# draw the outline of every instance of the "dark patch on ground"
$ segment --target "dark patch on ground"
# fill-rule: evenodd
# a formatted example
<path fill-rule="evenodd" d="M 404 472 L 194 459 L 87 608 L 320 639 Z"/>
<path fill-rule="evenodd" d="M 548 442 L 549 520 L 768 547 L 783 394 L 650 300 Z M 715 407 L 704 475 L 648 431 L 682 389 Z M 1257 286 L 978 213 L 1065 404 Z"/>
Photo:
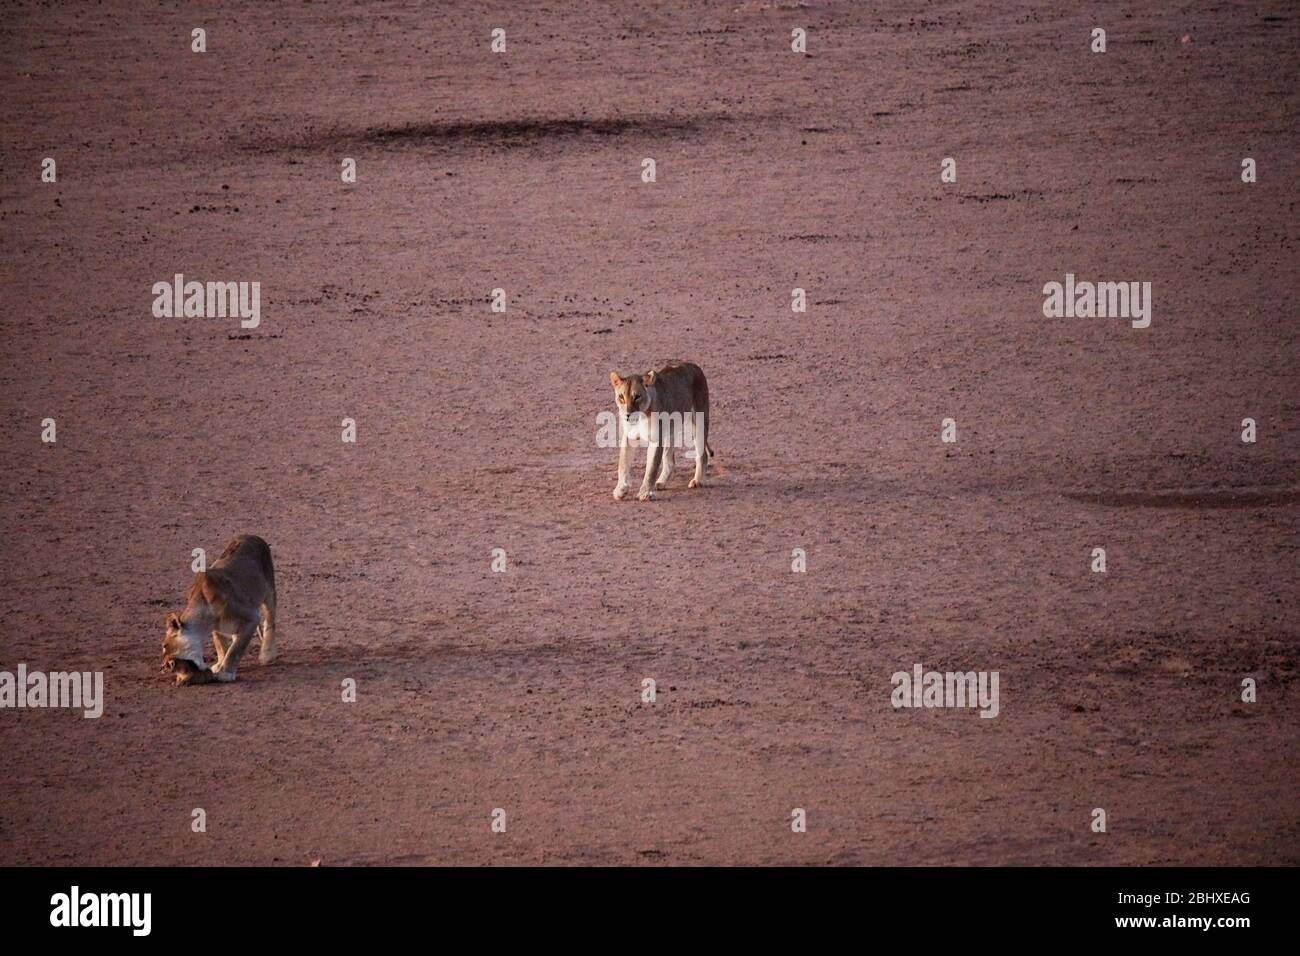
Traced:
<path fill-rule="evenodd" d="M 698 135 L 733 118 L 725 114 L 711 115 L 648 115 L 598 118 L 578 117 L 532 117 L 491 120 L 440 120 L 371 127 L 351 130 L 339 128 L 309 131 L 301 135 L 282 139 L 264 138 L 246 142 L 245 148 L 253 150 L 333 150 L 349 146 L 365 145 L 399 149 L 459 149 L 477 147 L 510 148 L 530 148 L 556 143 L 571 147 L 585 140 L 595 142 L 604 137 L 678 138 Z"/>

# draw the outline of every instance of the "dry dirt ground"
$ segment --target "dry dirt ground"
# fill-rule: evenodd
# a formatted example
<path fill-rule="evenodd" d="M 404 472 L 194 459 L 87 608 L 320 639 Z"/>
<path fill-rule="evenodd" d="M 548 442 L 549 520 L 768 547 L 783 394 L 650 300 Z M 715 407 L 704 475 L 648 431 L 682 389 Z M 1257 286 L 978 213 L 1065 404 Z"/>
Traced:
<path fill-rule="evenodd" d="M 98 721 L 64 710 L 0 710 L 0 864 L 348 864 L 402 863 L 1224 864 L 1300 862 L 1297 554 L 1300 545 L 1297 150 L 1300 144 L 1300 13 L 1291 3 L 1137 4 L 900 3 L 317 3 L 9 6 L 3 14 L 2 535 L 0 669 L 103 670 L 107 705 Z M 163 616 L 182 605 L 192 548 L 218 549 L 240 531 L 265 536 L 278 564 L 282 659 L 263 669 L 250 654 L 236 684 L 174 689 L 157 669 Z M 703 365 L 714 393 L 715 480 L 695 493 L 680 475 L 658 502 L 613 501 L 615 451 L 596 446 L 596 414 L 612 408 L 608 377 L 675 357 Z M 915 665 L 1000 672 L 1000 714 L 892 708 L 890 675 Z M 244 333 L 232 319 L 152 317 L 152 284 L 175 275 L 262 283 L 262 326 Z M 1043 285 L 1065 277 L 1152 282 L 1153 322 L 1043 318 Z M 792 28 L 808 28 L 809 55 L 789 51 Z M 57 159 L 57 184 L 38 181 L 43 157 Z M 209 52 L 190 52 L 190 29 L 203 26 Z M 807 314 L 791 312 L 792 288 L 808 289 Z M 957 183 L 940 183 L 942 158 L 957 159 Z M 1094 26 L 1109 33 L 1104 55 L 1088 50 Z M 357 159 L 358 182 L 340 182 L 342 158 Z M 508 31 L 505 54 L 489 51 L 492 27 Z M 1241 182 L 1242 157 L 1257 160 L 1258 183 Z M 495 287 L 507 289 L 508 313 L 488 310 Z M 1242 678 L 1258 681 L 1258 702 L 1240 701 Z M 342 418 L 357 420 L 358 442 L 341 442 Z M 657 702 L 641 704 L 642 679 L 657 680 Z M 794 807 L 807 809 L 807 833 L 790 831 Z M 940 442 L 942 419 L 957 421 L 957 443 Z"/>

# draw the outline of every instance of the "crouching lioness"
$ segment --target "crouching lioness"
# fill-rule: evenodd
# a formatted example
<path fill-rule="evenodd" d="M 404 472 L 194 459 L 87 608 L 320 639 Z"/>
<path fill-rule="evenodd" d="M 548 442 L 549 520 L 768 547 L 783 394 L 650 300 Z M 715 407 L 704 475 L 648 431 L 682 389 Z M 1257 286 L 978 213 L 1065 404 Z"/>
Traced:
<path fill-rule="evenodd" d="M 673 361 L 659 370 L 626 377 L 611 371 L 610 378 L 621 420 L 618 478 L 613 494 L 617 500 L 627 495 L 631 444 L 646 443 L 648 448 L 645 473 L 637 498 L 642 501 L 655 499 L 651 481 L 660 489 L 665 487 L 673 469 L 675 448 L 684 446 L 688 432 L 693 433 L 695 452 L 695 472 L 687 487 L 696 488 L 703 484 L 708 462 L 713 454 L 707 443 L 709 427 L 709 396 L 706 378 L 697 364 Z"/>
<path fill-rule="evenodd" d="M 270 548 L 262 538 L 243 534 L 232 540 L 217 560 L 205 571 L 195 574 L 183 613 L 168 615 L 163 646 L 163 668 L 176 672 L 176 684 L 204 683 L 235 680 L 237 667 L 253 636 L 260 628 L 261 636 L 259 662 L 266 665 L 277 656 L 275 640 L 276 589 Z M 210 634 L 214 645 L 217 661 L 209 670 L 204 660 L 204 642 Z"/>

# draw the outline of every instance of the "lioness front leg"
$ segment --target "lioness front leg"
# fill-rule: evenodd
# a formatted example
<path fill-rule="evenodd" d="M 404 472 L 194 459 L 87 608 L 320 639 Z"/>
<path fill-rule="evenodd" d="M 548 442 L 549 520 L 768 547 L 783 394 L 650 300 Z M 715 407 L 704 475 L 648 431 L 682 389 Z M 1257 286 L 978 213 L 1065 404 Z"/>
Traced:
<path fill-rule="evenodd" d="M 212 675 L 216 680 L 224 682 L 233 682 L 236 678 L 236 673 L 239 662 L 257 630 L 260 622 L 260 617 L 253 620 L 242 622 L 239 631 L 223 657 L 212 669 Z"/>
<path fill-rule="evenodd" d="M 613 493 L 614 499 L 621 500 L 626 496 L 628 485 L 628 474 L 630 466 L 630 454 L 629 449 L 630 445 L 625 428 L 620 446 L 617 483 Z"/>
<path fill-rule="evenodd" d="M 216 654 L 216 664 L 219 665 L 226 655 L 227 647 L 219 631 L 214 629 L 212 633 L 212 638 Z"/>
<path fill-rule="evenodd" d="M 656 471 L 659 467 L 661 446 L 656 443 L 651 443 L 648 448 L 645 472 L 642 484 L 637 497 L 641 501 L 654 500 L 655 496 L 652 485 Z"/>

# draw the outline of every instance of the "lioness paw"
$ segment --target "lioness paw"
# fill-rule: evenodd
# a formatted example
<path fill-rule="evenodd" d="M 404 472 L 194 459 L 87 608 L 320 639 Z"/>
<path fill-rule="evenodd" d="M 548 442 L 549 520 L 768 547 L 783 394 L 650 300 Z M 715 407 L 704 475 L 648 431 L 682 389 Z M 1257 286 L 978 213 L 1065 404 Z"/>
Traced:
<path fill-rule="evenodd" d="M 691 489 L 697 488 L 702 486 L 702 482 L 698 479 L 692 478 L 688 484 L 688 488 Z"/>
<path fill-rule="evenodd" d="M 613 492 L 613 497 L 617 500 L 621 500 L 627 496 L 627 485 L 618 485 Z"/>
<path fill-rule="evenodd" d="M 213 677 L 216 681 L 223 682 L 233 682 L 236 678 L 235 672 L 225 671 L 216 671 L 214 668 Z"/>
<path fill-rule="evenodd" d="M 644 501 L 655 500 L 655 495 L 653 490 L 649 489 L 642 489 L 637 496 L 639 501 Z"/>

